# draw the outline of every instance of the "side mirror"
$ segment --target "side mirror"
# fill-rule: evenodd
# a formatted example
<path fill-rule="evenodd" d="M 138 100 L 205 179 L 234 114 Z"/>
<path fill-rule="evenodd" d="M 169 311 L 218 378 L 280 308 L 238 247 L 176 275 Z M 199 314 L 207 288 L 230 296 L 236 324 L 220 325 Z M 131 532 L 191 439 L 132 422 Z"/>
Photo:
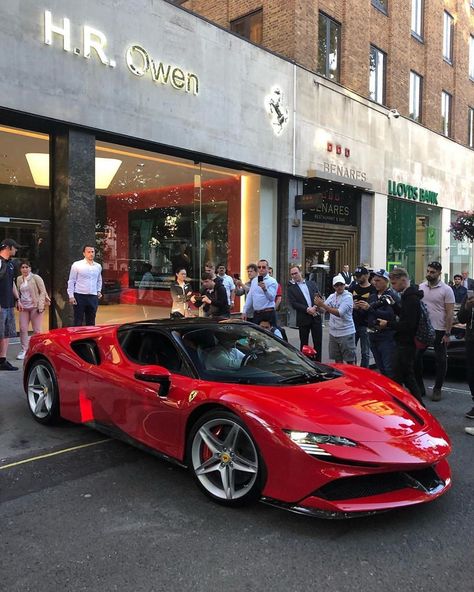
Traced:
<path fill-rule="evenodd" d="M 308 345 L 303 345 L 301 352 L 304 356 L 315 361 L 317 353 L 316 350 L 312 347 Z"/>
<path fill-rule="evenodd" d="M 160 385 L 158 392 L 159 397 L 167 397 L 171 383 L 171 374 L 166 368 L 154 365 L 152 366 L 144 366 L 135 372 L 135 379 L 147 382 L 156 383 Z"/>

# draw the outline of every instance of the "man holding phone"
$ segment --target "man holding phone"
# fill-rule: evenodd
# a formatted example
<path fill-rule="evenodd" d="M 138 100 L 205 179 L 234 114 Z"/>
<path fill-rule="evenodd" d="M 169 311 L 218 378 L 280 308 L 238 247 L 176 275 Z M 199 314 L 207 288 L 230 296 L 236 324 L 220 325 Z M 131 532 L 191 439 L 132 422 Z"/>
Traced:
<path fill-rule="evenodd" d="M 257 263 L 258 275 L 252 279 L 250 288 L 243 310 L 242 319 L 247 320 L 249 311 L 253 309 L 253 322 L 258 325 L 261 319 L 271 313 L 272 324 L 276 325 L 277 323 L 275 308 L 275 302 L 278 284 L 276 280 L 269 275 L 268 269 L 269 265 L 267 260 L 261 259 Z"/>
<path fill-rule="evenodd" d="M 309 343 L 309 334 L 311 333 L 317 361 L 321 361 L 322 339 L 322 320 L 318 307 L 315 306 L 314 301 L 315 297 L 320 295 L 316 282 L 305 280 L 298 266 L 291 266 L 290 271 L 291 280 L 288 286 L 288 300 L 291 305 L 296 311 L 296 323 L 299 331 L 300 343 L 300 349 Z"/>

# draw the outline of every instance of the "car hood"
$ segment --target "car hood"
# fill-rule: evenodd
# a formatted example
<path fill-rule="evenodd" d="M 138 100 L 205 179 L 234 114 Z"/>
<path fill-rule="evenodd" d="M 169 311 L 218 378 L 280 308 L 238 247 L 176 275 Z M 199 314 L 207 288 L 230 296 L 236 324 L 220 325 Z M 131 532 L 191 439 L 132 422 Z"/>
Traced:
<path fill-rule="evenodd" d="M 258 387 L 251 393 L 246 389 L 245 401 L 240 411 L 248 411 L 273 427 L 282 430 L 303 431 L 344 437 L 366 446 L 368 461 L 375 462 L 382 457 L 390 457 L 395 462 L 410 463 L 415 457 L 418 463 L 421 456 L 426 458 L 426 462 L 432 462 L 449 454 L 450 448 L 449 438 L 437 420 L 413 397 L 398 384 L 370 370 L 345 365 L 338 367 L 344 374 L 332 380 L 311 384 L 276 387 Z M 338 449 L 338 456 L 360 458 L 356 448 L 333 446 Z"/>

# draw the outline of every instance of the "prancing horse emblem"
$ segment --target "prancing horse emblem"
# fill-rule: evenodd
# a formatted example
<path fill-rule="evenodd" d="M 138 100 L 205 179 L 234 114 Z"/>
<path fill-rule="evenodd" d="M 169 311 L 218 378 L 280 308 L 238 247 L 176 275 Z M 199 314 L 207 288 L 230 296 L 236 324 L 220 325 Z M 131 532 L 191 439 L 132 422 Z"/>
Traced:
<path fill-rule="evenodd" d="M 280 135 L 286 126 L 288 119 L 288 108 L 283 103 L 283 94 L 280 88 L 274 87 L 272 90 L 270 95 L 266 97 L 266 104 L 267 112 L 270 118 L 275 134 Z"/>

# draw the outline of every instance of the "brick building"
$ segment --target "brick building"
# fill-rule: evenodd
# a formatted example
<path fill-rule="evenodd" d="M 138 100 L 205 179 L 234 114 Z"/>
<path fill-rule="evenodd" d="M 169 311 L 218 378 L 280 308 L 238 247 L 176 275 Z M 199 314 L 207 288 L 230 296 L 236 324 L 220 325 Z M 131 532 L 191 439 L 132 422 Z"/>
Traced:
<path fill-rule="evenodd" d="M 474 0 L 436 0 L 429 2 L 422 0 L 276 0 L 177 0 L 177 4 L 243 36 L 266 48 L 339 83 L 343 86 L 417 121 L 434 131 L 444 134 L 461 144 L 474 149 Z"/>

